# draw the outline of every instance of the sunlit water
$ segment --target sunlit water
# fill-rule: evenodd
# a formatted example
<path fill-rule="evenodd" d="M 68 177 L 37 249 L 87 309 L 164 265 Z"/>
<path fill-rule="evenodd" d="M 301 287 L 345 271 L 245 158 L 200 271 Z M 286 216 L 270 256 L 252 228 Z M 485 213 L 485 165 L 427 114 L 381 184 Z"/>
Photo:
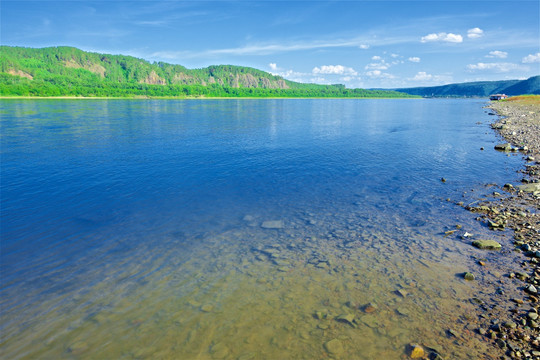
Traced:
<path fill-rule="evenodd" d="M 480 100 L 84 100 L 0 101 L 1 115 L 1 341 L 0 354 L 7 359 L 328 359 L 397 359 L 404 355 L 408 343 L 419 343 L 438 350 L 446 358 L 480 358 L 492 350 L 466 327 L 478 310 L 469 300 L 477 295 L 481 281 L 467 282 L 458 275 L 474 267 L 475 248 L 457 236 L 467 230 L 480 236 L 489 232 L 454 202 L 462 200 L 463 191 L 482 188 L 485 183 L 507 183 L 518 161 L 491 150 L 496 138 L 487 125 L 490 120 Z M 452 236 L 443 235 L 458 224 L 463 227 Z M 340 340 L 337 348 L 327 344 L 334 339 Z M 448 330 L 455 330 L 459 338 L 448 336 Z"/>

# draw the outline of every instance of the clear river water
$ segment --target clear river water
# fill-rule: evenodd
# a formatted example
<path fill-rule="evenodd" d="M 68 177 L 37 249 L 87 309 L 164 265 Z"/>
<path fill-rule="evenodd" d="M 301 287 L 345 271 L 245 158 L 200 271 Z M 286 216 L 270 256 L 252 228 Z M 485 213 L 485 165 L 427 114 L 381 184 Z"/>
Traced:
<path fill-rule="evenodd" d="M 486 100 L 304 100 L 39 100 L 0 100 L 1 152 L 0 355 L 10 359 L 401 359 L 410 342 L 438 351 L 445 358 L 478 358 L 490 355 L 489 345 L 466 326 L 476 318 L 477 307 L 471 300 L 491 275 L 476 268 L 475 256 L 491 257 L 470 246 L 470 240 L 459 237 L 466 231 L 480 237 L 491 234 L 456 202 L 471 202 L 489 190 L 484 184 L 512 182 L 520 160 L 492 150 L 497 138 L 488 125 L 492 119 L 483 108 Z M 465 281 L 459 274 L 471 270 L 479 274 L 476 282 Z"/>

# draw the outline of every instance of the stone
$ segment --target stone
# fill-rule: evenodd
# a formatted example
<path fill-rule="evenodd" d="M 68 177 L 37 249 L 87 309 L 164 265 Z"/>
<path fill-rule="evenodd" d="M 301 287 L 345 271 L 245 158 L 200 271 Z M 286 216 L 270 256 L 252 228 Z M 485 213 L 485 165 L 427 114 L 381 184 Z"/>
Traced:
<path fill-rule="evenodd" d="M 402 297 L 406 297 L 408 293 L 404 290 L 402 289 L 398 289 L 400 290 L 396 290 L 395 293 L 400 296 Z"/>
<path fill-rule="evenodd" d="M 538 291 L 537 290 L 535 286 L 531 284 L 531 285 L 526 288 L 526 291 L 531 294 L 537 294 Z"/>
<path fill-rule="evenodd" d="M 267 229 L 282 229 L 283 227 L 283 221 L 279 220 L 271 220 L 269 221 L 264 221 L 261 226 L 262 228 Z"/>
<path fill-rule="evenodd" d="M 331 355 L 336 356 L 341 356 L 344 352 L 344 348 L 342 342 L 338 339 L 333 339 L 323 344 L 324 345 L 324 349 Z"/>
<path fill-rule="evenodd" d="M 517 324 L 512 321 L 507 321 L 502 324 L 503 327 L 513 329 L 517 327 Z"/>
<path fill-rule="evenodd" d="M 403 307 L 400 307 L 396 309 L 396 312 L 400 315 L 405 316 L 409 316 L 410 313 L 409 310 Z"/>
<path fill-rule="evenodd" d="M 412 343 L 408 345 L 409 350 L 409 354 L 410 358 L 415 359 L 419 359 L 424 357 L 425 356 L 425 352 L 422 346 L 418 344 L 416 344 Z"/>
<path fill-rule="evenodd" d="M 469 272 L 465 272 L 463 276 L 465 280 L 470 281 L 471 281 L 475 280 L 475 276 L 471 273 Z"/>
<path fill-rule="evenodd" d="M 356 327 L 356 325 L 354 323 L 355 315 L 350 313 L 345 313 L 347 314 L 342 314 L 337 317 L 336 318 L 337 321 L 346 323 L 354 327 Z"/>
<path fill-rule="evenodd" d="M 325 314 L 321 311 L 317 311 L 314 313 L 314 317 L 319 320 L 321 320 L 325 318 Z"/>
<path fill-rule="evenodd" d="M 529 319 L 533 320 L 537 320 L 538 318 L 538 314 L 534 312 L 529 312 L 527 315 Z"/>
<path fill-rule="evenodd" d="M 363 311 L 368 314 L 373 313 L 376 311 L 377 311 L 377 305 L 372 303 L 369 303 L 363 307 Z"/>
<path fill-rule="evenodd" d="M 223 359 L 227 357 L 228 357 L 230 350 L 223 343 L 219 343 L 211 347 L 210 351 L 212 355 L 213 358 L 218 359 Z"/>
<path fill-rule="evenodd" d="M 540 192 L 540 183 L 528 183 L 530 184 L 526 184 L 517 186 L 518 190 L 520 190 L 527 193 L 531 193 Z"/>
<path fill-rule="evenodd" d="M 485 250 L 500 250 L 502 246 L 497 242 L 494 240 L 476 240 L 474 241 L 473 241 L 472 245 L 480 249 Z"/>
<path fill-rule="evenodd" d="M 507 143 L 503 143 L 505 144 L 498 144 L 494 146 L 495 150 L 504 151 L 511 151 L 512 149 L 512 148 L 511 144 Z"/>
<path fill-rule="evenodd" d="M 200 310 L 203 312 L 204 312 L 208 313 L 213 311 L 214 307 L 212 305 L 208 304 L 201 306 Z"/>
<path fill-rule="evenodd" d="M 87 343 L 81 340 L 80 340 L 73 343 L 69 346 L 68 351 L 74 355 L 81 355 L 81 353 L 85 352 L 89 347 Z"/>

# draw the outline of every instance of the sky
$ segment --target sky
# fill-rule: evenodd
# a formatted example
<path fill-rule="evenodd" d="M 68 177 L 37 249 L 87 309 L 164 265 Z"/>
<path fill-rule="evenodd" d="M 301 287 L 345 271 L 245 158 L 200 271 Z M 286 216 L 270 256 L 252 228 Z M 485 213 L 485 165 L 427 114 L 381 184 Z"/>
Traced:
<path fill-rule="evenodd" d="M 472 81 L 521 79 L 540 74 L 540 0 L 487 0 L 465 1 L 445 0 L 389 1 L 385 0 L 357 1 L 147 1 L 49 1 L 1 0 L 0 5 L 0 41 L 2 45 L 31 47 L 70 46 L 93 52 L 130 55 L 152 62 L 161 61 L 193 68 L 224 64 L 254 67 L 294 81 L 327 84 L 343 84 L 350 88 L 391 88 L 439 85 Z"/>

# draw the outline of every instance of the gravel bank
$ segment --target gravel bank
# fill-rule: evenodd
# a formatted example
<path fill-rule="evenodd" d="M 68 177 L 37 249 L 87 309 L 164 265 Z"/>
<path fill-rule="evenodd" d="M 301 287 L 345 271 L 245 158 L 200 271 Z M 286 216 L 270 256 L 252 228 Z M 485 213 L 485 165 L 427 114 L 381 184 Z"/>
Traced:
<path fill-rule="evenodd" d="M 499 151 L 521 153 L 525 161 L 525 167 L 519 171 L 522 175 L 522 185 L 505 184 L 500 194 L 495 191 L 493 199 L 475 204 L 467 209 L 478 214 L 477 220 L 484 222 L 492 231 L 509 229 L 513 231 L 514 251 L 522 253 L 518 257 L 521 270 L 507 273 L 516 289 L 510 289 L 520 295 L 510 300 L 509 313 L 505 315 L 506 321 L 490 318 L 488 323 L 478 331 L 501 349 L 502 359 L 540 359 L 540 219 L 540 96 L 535 97 L 526 97 L 520 100 L 492 102 L 488 107 L 501 116 L 492 126 L 505 140 L 495 147 Z"/>

